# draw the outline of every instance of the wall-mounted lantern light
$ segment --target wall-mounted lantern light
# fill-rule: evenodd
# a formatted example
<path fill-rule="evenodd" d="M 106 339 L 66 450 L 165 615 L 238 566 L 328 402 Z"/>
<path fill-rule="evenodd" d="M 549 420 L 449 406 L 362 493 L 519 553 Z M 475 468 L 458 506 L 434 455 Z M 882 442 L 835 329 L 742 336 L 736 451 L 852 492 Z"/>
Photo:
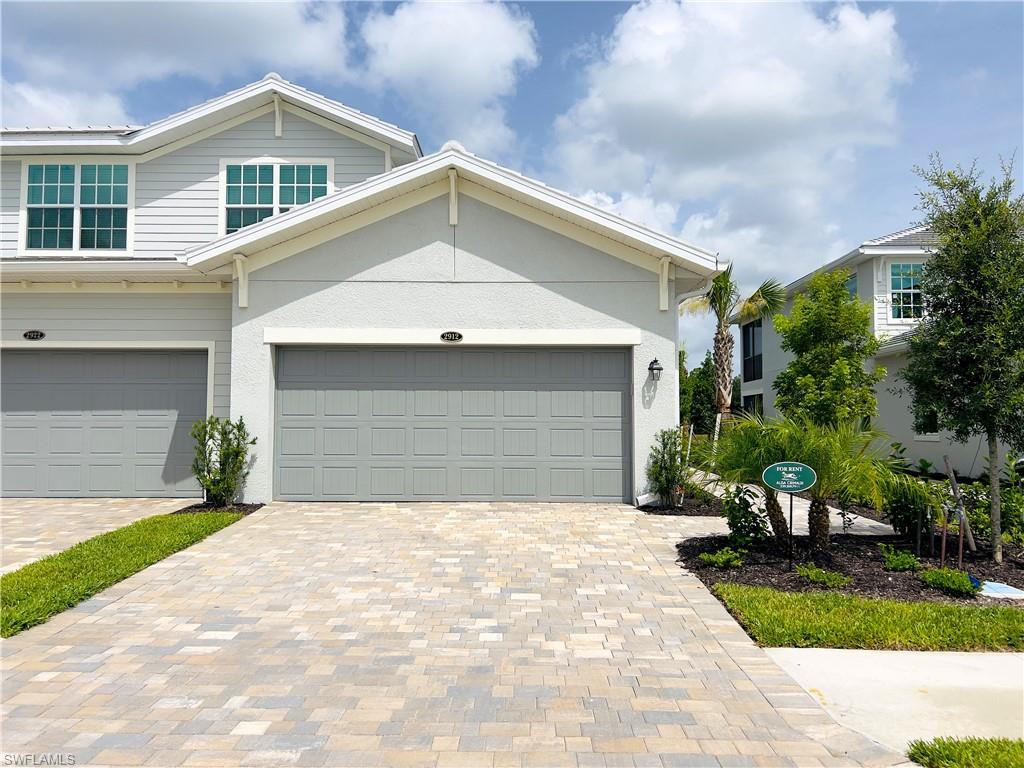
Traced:
<path fill-rule="evenodd" d="M 657 358 L 655 358 L 649 363 L 648 369 L 652 377 L 655 382 L 659 381 L 663 370 L 663 366 L 659 362 Z"/>

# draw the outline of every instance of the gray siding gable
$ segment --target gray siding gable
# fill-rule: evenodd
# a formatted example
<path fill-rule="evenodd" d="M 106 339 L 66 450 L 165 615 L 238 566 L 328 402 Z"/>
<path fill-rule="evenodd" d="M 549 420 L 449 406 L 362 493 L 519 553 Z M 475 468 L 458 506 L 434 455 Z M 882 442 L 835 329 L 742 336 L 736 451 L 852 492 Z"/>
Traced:
<path fill-rule="evenodd" d="M 221 158 L 328 158 L 334 160 L 334 185 L 339 189 L 384 172 L 384 155 L 382 151 L 285 111 L 283 115 L 283 135 L 278 139 L 274 134 L 274 115 L 270 113 L 139 165 L 136 170 L 135 256 L 145 258 L 170 257 L 190 247 L 211 241 L 219 236 L 219 179 Z"/>
<path fill-rule="evenodd" d="M 135 189 L 134 258 L 173 258 L 185 249 L 211 241 L 219 236 L 221 159 L 283 158 L 333 159 L 335 189 L 341 189 L 385 172 L 385 156 L 382 150 L 284 110 L 281 137 L 275 137 L 273 112 L 268 113 L 148 160 L 143 155 L 136 164 Z M 17 248 L 21 186 L 21 160 L 5 157 L 0 168 L 0 251 L 4 258 L 14 257 Z M 104 253 L 97 250 L 94 257 L 103 259 Z"/>

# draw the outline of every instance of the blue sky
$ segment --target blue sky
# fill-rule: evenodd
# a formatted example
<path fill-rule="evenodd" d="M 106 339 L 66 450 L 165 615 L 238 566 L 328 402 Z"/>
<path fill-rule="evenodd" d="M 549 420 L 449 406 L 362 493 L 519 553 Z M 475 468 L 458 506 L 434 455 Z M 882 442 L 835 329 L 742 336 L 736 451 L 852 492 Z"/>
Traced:
<path fill-rule="evenodd" d="M 3 3 L 3 125 L 148 122 L 259 78 L 270 71 L 418 133 L 427 153 L 454 137 L 470 149 L 651 226 L 721 252 L 747 289 L 769 276 L 787 282 L 862 241 L 913 223 L 917 181 L 911 170 L 937 150 L 948 163 L 977 163 L 987 173 L 995 173 L 1000 155 L 1021 154 L 1024 128 L 1024 3 L 693 3 L 359 4 L 75 3 Z M 707 322 L 684 317 L 682 326 L 690 358 L 702 355 L 711 337 Z"/>

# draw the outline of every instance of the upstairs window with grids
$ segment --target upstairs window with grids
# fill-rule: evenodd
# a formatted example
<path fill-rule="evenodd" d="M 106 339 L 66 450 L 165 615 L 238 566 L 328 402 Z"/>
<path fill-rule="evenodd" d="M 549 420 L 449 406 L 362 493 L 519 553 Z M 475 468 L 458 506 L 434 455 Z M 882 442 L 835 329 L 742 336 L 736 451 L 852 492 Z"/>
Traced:
<path fill-rule="evenodd" d="M 33 164 L 28 166 L 26 209 L 27 215 L 26 246 L 30 249 L 72 249 L 74 245 L 74 229 L 76 166 L 72 164 Z"/>
<path fill-rule="evenodd" d="M 126 250 L 128 246 L 128 221 L 130 190 L 129 165 L 108 163 L 29 163 L 26 169 L 26 213 L 25 248 L 31 250 Z"/>
<path fill-rule="evenodd" d="M 225 165 L 225 234 L 229 234 L 295 207 L 327 195 L 330 188 L 328 164 L 275 162 L 274 163 L 230 164 Z"/>
<path fill-rule="evenodd" d="M 923 301 L 920 286 L 920 281 L 923 269 L 923 265 L 919 263 L 895 263 L 890 265 L 891 297 L 891 315 L 893 319 L 920 319 L 923 315 Z"/>

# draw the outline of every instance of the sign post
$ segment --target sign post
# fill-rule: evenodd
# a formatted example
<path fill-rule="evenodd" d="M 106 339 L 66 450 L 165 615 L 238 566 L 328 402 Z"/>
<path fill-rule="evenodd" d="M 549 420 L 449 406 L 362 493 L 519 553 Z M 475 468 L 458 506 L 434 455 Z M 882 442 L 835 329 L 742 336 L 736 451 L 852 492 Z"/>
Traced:
<path fill-rule="evenodd" d="M 816 472 L 809 466 L 799 462 L 778 462 L 765 468 L 762 474 L 762 481 L 766 487 L 789 494 L 789 570 L 793 571 L 793 493 L 807 490 L 814 486 L 817 480 Z"/>

